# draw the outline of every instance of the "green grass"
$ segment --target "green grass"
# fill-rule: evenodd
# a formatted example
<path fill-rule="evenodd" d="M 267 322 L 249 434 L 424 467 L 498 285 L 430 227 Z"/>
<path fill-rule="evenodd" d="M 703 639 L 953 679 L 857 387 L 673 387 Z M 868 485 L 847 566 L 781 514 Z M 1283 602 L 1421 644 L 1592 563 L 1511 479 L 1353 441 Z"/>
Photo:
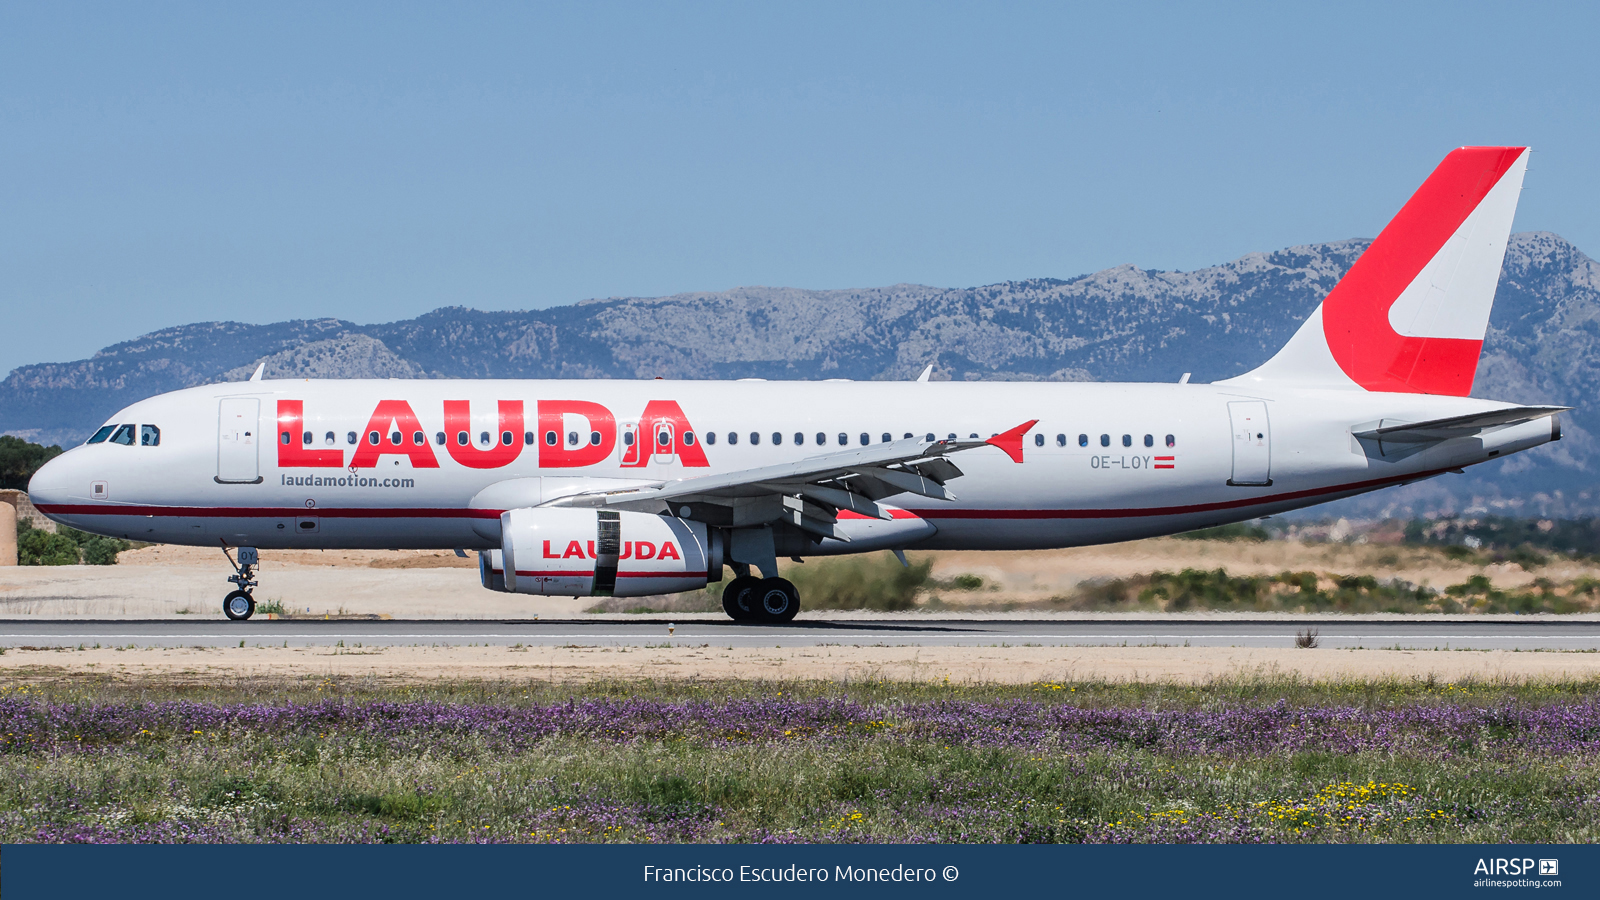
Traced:
<path fill-rule="evenodd" d="M 917 715 L 949 703 L 1023 702 L 1102 709 L 1215 710 L 1338 706 L 1378 712 L 1419 706 L 1513 708 L 1586 702 L 1600 695 L 1600 681 L 1443 683 L 1431 680 L 1313 682 L 1289 678 L 1236 678 L 1199 686 L 1086 682 L 1023 684 L 615 681 L 566 686 L 543 683 L 436 683 L 400 688 L 362 680 L 240 680 L 209 686 L 82 681 L 10 688 L 0 696 L 83 707 L 186 701 L 222 704 L 433 703 L 513 709 L 596 700 L 723 704 L 845 700 L 871 707 L 880 718 L 828 739 L 803 733 L 743 742 L 712 733 L 669 730 L 654 738 L 603 741 L 560 734 L 508 753 L 467 731 L 444 740 L 381 741 L 360 727 L 330 719 L 326 730 L 289 736 L 228 729 L 189 733 L 159 729 L 127 739 L 96 738 L 91 750 L 0 752 L 0 841 L 88 835 L 91 839 L 172 838 L 180 824 L 208 840 L 517 841 L 906 841 L 1228 840 L 1434 842 L 1592 842 L 1600 838 L 1600 766 L 1593 754 L 1520 752 L 1511 733 L 1481 735 L 1471 744 L 1401 752 L 1282 752 L 1253 756 L 1154 750 L 1136 740 L 1075 753 L 1043 745 L 1000 746 L 942 741 L 907 729 Z"/>

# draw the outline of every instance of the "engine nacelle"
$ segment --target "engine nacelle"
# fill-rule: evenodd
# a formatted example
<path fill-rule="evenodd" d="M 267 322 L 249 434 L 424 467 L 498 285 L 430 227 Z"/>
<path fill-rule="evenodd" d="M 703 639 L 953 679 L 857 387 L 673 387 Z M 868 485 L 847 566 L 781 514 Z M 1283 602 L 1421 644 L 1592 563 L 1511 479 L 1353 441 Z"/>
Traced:
<path fill-rule="evenodd" d="M 723 560 L 721 533 L 698 522 L 639 512 L 553 507 L 512 509 L 501 515 L 502 549 L 480 553 L 480 576 L 484 587 L 498 591 L 553 596 L 641 596 L 688 591 L 704 587 L 711 578 L 720 576 Z"/>

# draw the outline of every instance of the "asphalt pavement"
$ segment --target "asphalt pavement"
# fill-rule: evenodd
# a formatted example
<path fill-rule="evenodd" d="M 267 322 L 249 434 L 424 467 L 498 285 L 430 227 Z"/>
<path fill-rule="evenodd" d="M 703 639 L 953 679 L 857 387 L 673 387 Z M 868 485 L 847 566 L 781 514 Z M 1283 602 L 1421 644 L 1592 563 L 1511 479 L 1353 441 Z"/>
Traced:
<path fill-rule="evenodd" d="M 1600 651 L 1600 620 L 1541 617 L 1524 621 L 1376 620 L 1313 617 L 1207 621 L 1188 619 L 1096 619 L 1050 620 L 934 618 L 919 616 L 914 619 L 840 620 L 801 620 L 783 625 L 748 625 L 698 619 L 672 623 L 659 620 L 251 620 L 0 620 L 0 647 L 119 646 L 154 647 L 216 647 L 245 645 L 350 646 L 574 645 L 585 646 L 709 645 L 721 647 L 896 646 L 1147 646 L 1294 647 L 1298 631 L 1315 630 L 1320 648 L 1571 650 Z"/>

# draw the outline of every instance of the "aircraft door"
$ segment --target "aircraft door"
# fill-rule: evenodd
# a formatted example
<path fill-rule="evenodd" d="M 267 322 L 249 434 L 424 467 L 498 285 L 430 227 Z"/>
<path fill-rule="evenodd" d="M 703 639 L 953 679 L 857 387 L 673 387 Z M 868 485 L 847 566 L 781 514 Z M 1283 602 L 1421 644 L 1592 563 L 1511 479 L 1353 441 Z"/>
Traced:
<path fill-rule="evenodd" d="M 674 425 L 668 421 L 659 421 L 655 423 L 652 451 L 655 457 L 654 461 L 659 464 L 670 464 L 676 460 L 676 447 Z"/>
<path fill-rule="evenodd" d="M 618 443 L 621 456 L 620 465 L 628 467 L 643 466 L 647 461 L 646 457 L 641 457 L 639 422 L 619 422 L 618 427 L 620 438 Z"/>
<path fill-rule="evenodd" d="M 258 450 L 260 443 L 259 417 L 260 401 L 256 398 L 225 398 L 220 401 L 217 468 L 215 480 L 219 483 L 259 483 L 263 480 L 259 473 Z"/>
<path fill-rule="evenodd" d="M 1270 485 L 1270 431 L 1266 403 L 1262 401 L 1235 401 L 1228 404 L 1232 436 L 1232 477 L 1227 482 L 1231 485 Z"/>

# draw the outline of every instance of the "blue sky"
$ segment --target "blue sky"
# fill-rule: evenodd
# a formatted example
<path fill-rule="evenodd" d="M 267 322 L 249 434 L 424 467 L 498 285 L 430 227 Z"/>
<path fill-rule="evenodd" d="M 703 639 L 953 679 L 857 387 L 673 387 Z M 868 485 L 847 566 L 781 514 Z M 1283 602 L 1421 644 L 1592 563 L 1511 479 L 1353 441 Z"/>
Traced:
<path fill-rule="evenodd" d="M 1595 64 L 1596 5 L 1416 4 L 1102 5 L 952 4 L 280 4 L 9 4 L 0 8 L 0 298 L 9 333 L 0 346 L 0 372 L 25 363 L 72 359 L 158 327 L 217 318 L 259 322 L 330 315 L 365 322 L 406 318 L 446 304 L 498 310 L 759 284 L 827 288 L 912 282 L 948 286 L 1074 275 L 1118 264 L 1184 270 L 1297 243 L 1374 235 L 1446 151 L 1460 144 L 1519 143 L 1536 147 L 1516 228 L 1554 231 L 1600 254 L 1600 65 Z"/>

